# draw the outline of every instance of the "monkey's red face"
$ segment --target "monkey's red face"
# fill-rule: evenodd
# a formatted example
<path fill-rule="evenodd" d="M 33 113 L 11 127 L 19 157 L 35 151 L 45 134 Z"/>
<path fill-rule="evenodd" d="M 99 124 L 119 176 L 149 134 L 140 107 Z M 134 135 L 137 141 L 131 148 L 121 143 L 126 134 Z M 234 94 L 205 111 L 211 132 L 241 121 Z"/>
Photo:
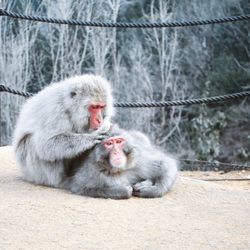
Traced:
<path fill-rule="evenodd" d="M 117 136 L 113 136 L 115 137 L 111 137 L 103 141 L 103 143 L 102 143 L 106 151 L 109 152 L 109 161 L 112 167 L 118 169 L 123 168 L 125 167 L 127 162 L 127 158 L 123 150 L 124 148 L 125 143 L 125 139 L 123 137 Z"/>
<path fill-rule="evenodd" d="M 89 106 L 88 110 L 90 114 L 89 123 L 89 128 L 95 130 L 99 128 L 103 123 L 103 115 L 106 104 L 101 102 L 96 102 L 98 103 L 94 103 Z"/>

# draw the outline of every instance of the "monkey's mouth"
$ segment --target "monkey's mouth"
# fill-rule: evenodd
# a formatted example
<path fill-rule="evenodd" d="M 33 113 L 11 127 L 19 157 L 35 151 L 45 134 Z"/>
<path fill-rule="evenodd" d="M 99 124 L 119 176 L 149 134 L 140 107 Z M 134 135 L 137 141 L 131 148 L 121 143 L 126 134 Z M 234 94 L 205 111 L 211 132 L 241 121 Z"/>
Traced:
<path fill-rule="evenodd" d="M 114 167 L 109 163 L 108 156 L 105 162 L 105 160 L 98 163 L 99 169 L 100 172 L 107 175 L 117 175 L 121 174 L 124 170 L 125 169 Z"/>
<path fill-rule="evenodd" d="M 124 157 L 122 156 L 124 155 L 116 155 L 109 159 L 110 164 L 112 169 L 124 169 L 126 165 L 127 161 L 128 160 Z"/>

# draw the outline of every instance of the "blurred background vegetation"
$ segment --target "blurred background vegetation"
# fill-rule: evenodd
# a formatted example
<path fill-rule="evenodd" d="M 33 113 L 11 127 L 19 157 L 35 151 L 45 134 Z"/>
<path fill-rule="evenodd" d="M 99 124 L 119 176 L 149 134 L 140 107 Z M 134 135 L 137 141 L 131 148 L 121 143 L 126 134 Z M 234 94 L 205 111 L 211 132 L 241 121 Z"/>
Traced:
<path fill-rule="evenodd" d="M 99 74 L 107 78 L 112 82 L 116 101 L 157 101 L 212 96 L 241 91 L 250 89 L 250 28 L 249 21 L 212 25 L 170 29 L 130 29 L 96 28 L 39 23 L 0 17 L 0 83 L 16 89 L 35 93 L 50 83 L 77 74 L 90 73 Z M 147 133 L 155 143 L 177 156 L 183 158 L 249 163 L 250 138 L 249 127 L 250 118 L 249 99 L 210 105 L 151 109 L 117 109 L 116 121 L 123 127 L 137 129 Z M 8 10 L 27 14 L 40 15 L 65 19 L 140 22 L 175 21 L 216 18 L 250 13 L 250 2 L 246 0 L 224 0 L 220 1 L 190 0 L 88 0 L 16 0 L 12 1 L 0 0 L 0 7 Z M 0 93 L 0 145 L 7 145 L 11 143 L 11 139 L 17 116 L 25 99 L 5 93 Z M 184 168 L 189 169 L 194 167 L 187 164 Z"/>

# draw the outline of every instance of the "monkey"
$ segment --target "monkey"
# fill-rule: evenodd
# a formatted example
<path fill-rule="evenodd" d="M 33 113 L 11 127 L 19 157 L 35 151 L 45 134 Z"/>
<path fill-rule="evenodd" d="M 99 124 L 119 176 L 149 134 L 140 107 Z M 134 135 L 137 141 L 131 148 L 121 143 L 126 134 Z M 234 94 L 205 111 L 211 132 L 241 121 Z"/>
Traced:
<path fill-rule="evenodd" d="M 13 139 L 13 147 L 18 166 L 20 167 L 24 180 L 40 185 L 50 186 L 60 188 L 62 184 L 65 175 L 66 167 L 71 165 L 70 162 L 74 162 L 78 157 L 83 156 L 89 150 L 104 139 L 111 123 L 111 118 L 114 113 L 112 91 L 110 83 L 102 77 L 89 74 L 69 78 L 59 82 L 53 83 L 45 88 L 29 99 L 27 101 L 22 108 L 15 127 Z"/>
<path fill-rule="evenodd" d="M 64 187 L 73 193 L 86 196 L 119 199 L 127 199 L 133 196 L 148 198 L 152 198 L 161 197 L 171 189 L 175 182 L 177 177 L 178 169 L 176 160 L 161 151 L 153 145 L 145 134 L 137 131 L 127 131 L 117 128 L 110 133 L 108 138 L 103 140 L 102 143 L 95 146 L 84 163 L 73 175 L 68 177 L 64 183 Z"/>

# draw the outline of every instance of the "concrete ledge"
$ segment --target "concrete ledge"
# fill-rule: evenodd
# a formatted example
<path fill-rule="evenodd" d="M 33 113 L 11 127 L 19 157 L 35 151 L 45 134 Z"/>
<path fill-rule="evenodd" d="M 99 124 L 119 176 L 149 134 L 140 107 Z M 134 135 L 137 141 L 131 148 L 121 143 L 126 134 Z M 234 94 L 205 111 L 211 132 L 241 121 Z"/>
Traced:
<path fill-rule="evenodd" d="M 108 200 L 83 197 L 71 194 L 67 191 L 34 185 L 21 180 L 20 171 L 16 168 L 10 147 L 1 147 L 0 152 L 0 249 L 80 249 L 139 249 L 163 249 L 192 249 L 250 249 L 250 191 L 230 188 L 211 183 L 185 178 L 181 178 L 174 190 L 162 198 L 156 199 L 146 199 L 132 198 L 128 200 Z"/>

